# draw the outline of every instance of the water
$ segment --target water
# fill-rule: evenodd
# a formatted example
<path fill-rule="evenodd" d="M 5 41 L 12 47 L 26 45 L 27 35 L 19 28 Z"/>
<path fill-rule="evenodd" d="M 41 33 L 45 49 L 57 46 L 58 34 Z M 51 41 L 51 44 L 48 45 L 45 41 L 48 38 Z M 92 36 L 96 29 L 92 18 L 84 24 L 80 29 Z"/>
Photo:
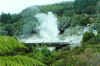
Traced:
<path fill-rule="evenodd" d="M 58 40 L 58 36 L 59 32 L 57 25 L 58 21 L 57 23 L 57 18 L 56 17 L 52 12 L 48 12 L 48 14 L 40 13 L 42 14 L 37 14 L 36 16 L 38 19 L 40 23 L 41 24 L 39 28 L 40 28 L 40 33 L 39 31 L 40 35 L 40 36 L 45 43 L 45 41 L 48 42 L 53 42 Z"/>

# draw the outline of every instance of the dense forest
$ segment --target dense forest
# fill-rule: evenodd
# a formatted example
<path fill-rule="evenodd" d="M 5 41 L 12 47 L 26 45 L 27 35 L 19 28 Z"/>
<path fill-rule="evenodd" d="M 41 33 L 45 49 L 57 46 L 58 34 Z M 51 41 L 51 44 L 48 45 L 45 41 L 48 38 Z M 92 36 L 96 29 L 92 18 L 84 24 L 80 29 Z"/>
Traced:
<path fill-rule="evenodd" d="M 17 14 L 3 13 L 0 15 L 0 66 L 99 66 L 100 64 L 100 25 L 100 1 L 98 0 L 77 0 L 73 1 L 65 2 L 49 5 L 37 6 L 33 6 L 25 9 L 20 13 Z M 35 46 L 28 46 L 16 39 L 19 37 L 21 37 L 21 35 L 26 35 L 23 37 L 26 37 L 30 35 L 30 34 L 34 34 L 37 33 L 36 27 L 39 25 L 37 21 L 33 15 L 37 14 L 38 13 L 46 13 L 50 11 L 52 12 L 57 16 L 58 20 L 58 26 L 60 33 L 58 34 L 62 35 L 67 33 L 64 31 L 68 28 L 74 28 L 77 26 L 85 27 L 89 26 L 92 30 L 85 32 L 82 38 L 81 45 L 79 46 L 72 47 L 70 46 L 64 47 L 58 50 L 49 51 L 51 50 L 49 50 L 47 45 Z M 95 29 L 97 32 L 97 34 L 95 34 L 91 31 Z M 66 48 L 69 47 L 69 49 Z M 27 22 L 28 20 L 28 24 Z M 39 49 L 40 48 L 42 49 Z"/>

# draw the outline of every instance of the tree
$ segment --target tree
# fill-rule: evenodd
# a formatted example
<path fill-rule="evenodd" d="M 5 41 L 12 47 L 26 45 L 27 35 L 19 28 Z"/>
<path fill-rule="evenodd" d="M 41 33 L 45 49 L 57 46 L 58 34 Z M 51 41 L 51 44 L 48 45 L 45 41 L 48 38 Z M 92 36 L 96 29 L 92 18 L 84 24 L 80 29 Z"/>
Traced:
<path fill-rule="evenodd" d="M 12 36 L 14 35 L 16 31 L 16 27 L 12 24 L 8 24 L 6 25 L 5 26 L 5 31 L 9 32 L 8 33 L 7 35 Z"/>
<path fill-rule="evenodd" d="M 7 13 L 9 14 L 5 13 L 2 13 L 0 16 L 0 22 L 4 24 L 11 24 L 16 22 L 22 18 L 23 17 L 19 14 L 13 14 Z"/>
<path fill-rule="evenodd" d="M 4 23 L 5 24 L 9 23 L 12 18 L 10 14 L 2 13 L 0 17 L 0 22 Z"/>
<path fill-rule="evenodd" d="M 74 8 L 75 12 L 80 14 L 83 13 L 92 14 L 96 13 L 96 5 L 99 0 L 75 0 L 74 4 Z"/>

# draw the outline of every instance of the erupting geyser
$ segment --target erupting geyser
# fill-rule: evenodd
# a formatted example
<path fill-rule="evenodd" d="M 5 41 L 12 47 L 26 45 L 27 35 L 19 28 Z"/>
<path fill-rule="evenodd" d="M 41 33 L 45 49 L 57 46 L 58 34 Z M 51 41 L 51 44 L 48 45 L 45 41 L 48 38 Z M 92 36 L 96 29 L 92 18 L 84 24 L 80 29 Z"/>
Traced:
<path fill-rule="evenodd" d="M 57 25 L 58 21 L 57 23 L 57 18 L 56 17 L 52 12 L 48 12 L 48 14 L 40 13 L 42 14 L 37 14 L 36 17 L 39 21 L 40 23 L 40 28 L 39 26 L 40 32 L 39 31 L 40 35 L 40 36 L 42 40 L 42 41 L 46 42 L 44 41 L 49 42 L 53 42 L 58 40 L 58 36 L 59 32 Z"/>
<path fill-rule="evenodd" d="M 37 13 L 37 14 L 32 16 L 32 17 L 36 18 L 37 21 L 31 19 L 31 21 L 27 21 L 25 24 L 25 27 L 27 28 L 23 28 L 25 29 L 28 28 L 26 29 L 30 30 L 29 35 L 30 34 L 32 35 L 30 36 L 19 39 L 23 42 L 26 43 L 44 43 L 42 42 L 46 43 L 50 42 L 48 43 L 53 43 L 58 42 L 56 43 L 60 42 L 63 43 L 61 42 L 66 42 L 73 45 L 74 46 L 80 45 L 81 39 L 82 41 L 83 34 L 87 31 L 89 31 L 88 25 L 84 30 L 82 26 L 70 27 L 66 28 L 65 32 L 63 33 L 65 34 L 59 35 L 58 25 L 57 27 L 58 23 L 57 25 L 58 21 L 56 15 L 55 15 L 51 12 L 47 12 L 49 13 Z M 37 31 L 37 33 L 35 34 L 31 33 L 31 32 L 33 29 Z M 28 34 L 28 32 L 28 31 L 24 31 L 24 36 Z M 33 23 L 37 23 L 38 24 L 34 24 L 36 25 L 38 26 L 35 28 L 32 28 L 33 27 L 34 27 L 34 25 Z M 31 30 L 29 28 L 30 26 L 31 28 Z M 30 17 L 31 16 L 28 17 L 29 19 Z"/>
<path fill-rule="evenodd" d="M 34 37 L 34 35 L 26 39 L 22 39 L 22 41 L 24 41 L 26 43 L 34 43 L 47 42 L 56 42 L 60 39 L 58 37 L 59 31 L 57 25 L 58 21 L 57 23 L 57 18 L 56 17 L 52 12 L 48 12 L 48 14 L 42 13 L 36 14 L 35 16 L 38 20 L 40 22 L 40 26 L 37 28 L 41 31 L 38 31 L 38 32 L 40 36 L 39 37 L 35 35 Z"/>

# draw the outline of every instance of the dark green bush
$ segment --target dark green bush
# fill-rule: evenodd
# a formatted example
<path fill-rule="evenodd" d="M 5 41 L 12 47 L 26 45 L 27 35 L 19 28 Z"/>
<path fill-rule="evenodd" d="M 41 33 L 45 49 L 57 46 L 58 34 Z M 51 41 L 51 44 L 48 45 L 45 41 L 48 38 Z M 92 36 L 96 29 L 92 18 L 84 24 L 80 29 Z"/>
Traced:
<path fill-rule="evenodd" d="M 85 14 L 81 14 L 81 15 L 74 14 L 71 18 L 73 19 L 71 20 L 72 26 L 80 25 L 81 26 L 86 26 L 87 24 L 91 24 L 91 19 L 90 21 L 89 15 Z"/>
<path fill-rule="evenodd" d="M 100 44 L 100 34 L 96 35 L 93 39 L 92 37 L 87 43 L 94 44 Z"/>
<path fill-rule="evenodd" d="M 91 32 L 87 32 L 83 35 L 82 42 L 86 42 L 95 37 L 95 35 Z"/>
<path fill-rule="evenodd" d="M 75 0 L 74 5 L 75 14 L 76 13 L 81 14 L 81 13 L 94 14 L 96 13 L 96 6 L 99 0 Z"/>

